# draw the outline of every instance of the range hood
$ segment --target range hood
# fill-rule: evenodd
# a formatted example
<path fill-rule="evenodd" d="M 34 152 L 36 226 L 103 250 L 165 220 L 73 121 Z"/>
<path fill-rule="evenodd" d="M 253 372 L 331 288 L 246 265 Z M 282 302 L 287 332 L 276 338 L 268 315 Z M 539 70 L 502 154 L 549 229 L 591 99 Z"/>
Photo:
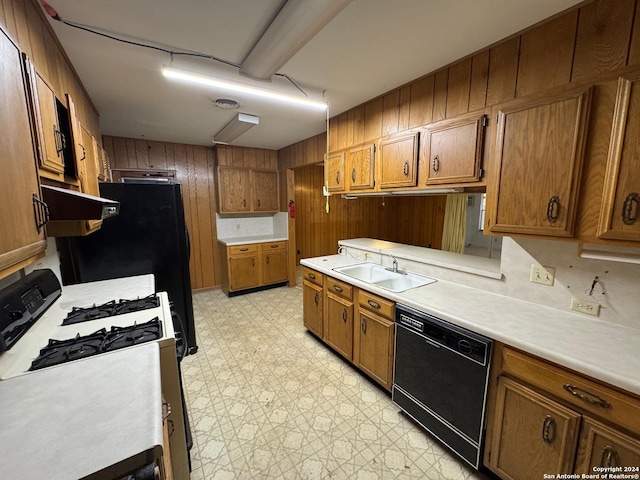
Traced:
<path fill-rule="evenodd" d="M 118 214 L 120 206 L 119 202 L 67 189 L 44 185 L 41 185 L 43 200 L 47 205 L 49 210 L 49 219 L 53 221 L 86 220 L 101 220 Z"/>

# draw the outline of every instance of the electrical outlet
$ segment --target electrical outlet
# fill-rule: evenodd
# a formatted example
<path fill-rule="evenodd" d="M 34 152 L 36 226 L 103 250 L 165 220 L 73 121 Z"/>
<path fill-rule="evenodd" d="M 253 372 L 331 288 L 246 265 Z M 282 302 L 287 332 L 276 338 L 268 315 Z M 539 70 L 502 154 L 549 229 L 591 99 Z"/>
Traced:
<path fill-rule="evenodd" d="M 599 316 L 600 304 L 594 301 L 581 300 L 574 297 L 572 297 L 571 302 L 570 309 L 578 312 L 587 314 L 595 316 Z"/>
<path fill-rule="evenodd" d="M 555 267 L 544 267 L 540 265 L 533 264 L 531 267 L 530 278 L 530 282 L 536 283 L 544 285 L 551 286 L 554 284 L 555 274 Z"/>

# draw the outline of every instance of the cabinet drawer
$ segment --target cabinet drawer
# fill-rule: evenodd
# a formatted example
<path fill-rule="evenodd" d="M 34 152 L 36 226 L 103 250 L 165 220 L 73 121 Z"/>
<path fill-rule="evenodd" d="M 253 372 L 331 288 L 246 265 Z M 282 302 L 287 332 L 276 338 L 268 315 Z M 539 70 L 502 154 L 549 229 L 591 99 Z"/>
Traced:
<path fill-rule="evenodd" d="M 565 404 L 574 406 L 581 411 L 585 411 L 635 432 L 640 433 L 640 399 L 629 394 L 624 393 L 591 380 L 580 375 L 511 349 L 505 348 L 503 352 L 503 371 L 507 373 L 520 378 L 528 383 L 545 391 L 562 400 Z"/>
<path fill-rule="evenodd" d="M 327 281 L 326 286 L 328 294 L 329 292 L 349 300 L 353 300 L 353 286 L 330 277 L 327 277 Z"/>
<path fill-rule="evenodd" d="M 272 242 L 264 243 L 260 244 L 261 251 L 266 253 L 270 251 L 285 250 L 287 249 L 287 241 L 274 241 L 276 242 Z"/>
<path fill-rule="evenodd" d="M 380 316 L 393 321 L 395 303 L 394 302 L 372 294 L 363 290 L 358 290 L 358 302 L 360 306 Z"/>
<path fill-rule="evenodd" d="M 323 286 L 324 275 L 306 267 L 303 267 L 303 276 L 304 280 L 307 280 L 319 286 Z"/>
<path fill-rule="evenodd" d="M 246 254 L 250 253 L 254 253 L 258 252 L 258 244 L 249 244 L 245 245 L 232 246 L 228 247 L 228 254 L 229 256 Z"/>

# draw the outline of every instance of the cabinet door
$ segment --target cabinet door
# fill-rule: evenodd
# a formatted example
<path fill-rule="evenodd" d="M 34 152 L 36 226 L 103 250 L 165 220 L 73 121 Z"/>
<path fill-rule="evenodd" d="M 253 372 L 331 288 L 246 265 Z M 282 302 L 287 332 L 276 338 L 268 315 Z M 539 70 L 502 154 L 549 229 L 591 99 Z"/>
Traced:
<path fill-rule="evenodd" d="M 426 185 L 450 184 L 472 182 L 477 182 L 481 175 L 481 164 L 483 148 L 483 133 L 486 120 L 486 115 L 475 115 L 471 117 L 466 116 L 459 119 L 442 121 L 432 126 L 427 130 L 428 168 Z"/>
<path fill-rule="evenodd" d="M 327 319 L 325 331 L 325 341 L 350 361 L 353 357 L 353 302 L 328 293 L 326 297 Z"/>
<path fill-rule="evenodd" d="M 303 282 L 303 322 L 306 327 L 322 339 L 323 333 L 323 288 L 309 281 L 305 280 Z"/>
<path fill-rule="evenodd" d="M 345 154 L 342 152 L 337 154 L 330 154 L 327 159 L 325 166 L 325 184 L 327 185 L 327 189 L 331 192 L 346 192 L 345 163 Z"/>
<path fill-rule="evenodd" d="M 503 479 L 522 480 L 538 480 L 550 473 L 567 473 L 573 471 L 573 462 L 576 450 L 580 414 L 505 377 L 500 377 L 496 397 L 496 412 L 489 463 L 489 467 Z"/>
<path fill-rule="evenodd" d="M 253 205 L 254 211 L 265 211 L 276 212 L 279 210 L 278 205 L 279 196 L 278 181 L 278 171 L 272 170 L 253 170 Z"/>
<path fill-rule="evenodd" d="M 374 169 L 375 145 L 370 145 L 351 150 L 348 155 L 348 163 L 350 171 L 349 178 L 349 187 L 350 191 L 355 190 L 361 190 L 372 189 L 374 186 Z"/>
<path fill-rule="evenodd" d="M 284 282 L 288 280 L 287 250 L 280 250 L 262 254 L 262 284 L 266 285 L 274 283 Z"/>
<path fill-rule="evenodd" d="M 244 168 L 221 166 L 218 169 L 218 182 L 219 208 L 221 213 L 248 212 L 251 210 L 251 196 L 250 187 L 251 185 L 250 170 Z"/>
<path fill-rule="evenodd" d="M 387 389 L 391 390 L 392 382 L 393 347 L 394 341 L 394 323 L 360 308 L 358 314 L 358 321 L 356 326 L 359 330 L 356 335 L 357 341 L 357 353 L 353 356 L 358 358 L 357 365 L 371 377 Z"/>
<path fill-rule="evenodd" d="M 640 144 L 638 140 L 640 136 L 640 72 L 619 79 L 612 133 L 605 176 L 605 184 L 598 228 L 598 236 L 607 239 L 634 240 L 640 241 L 640 181 Z"/>
<path fill-rule="evenodd" d="M 489 183 L 487 192 L 488 208 L 485 227 L 492 233 L 512 233 L 571 237 L 573 233 L 578 191 L 582 169 L 591 90 L 584 89 L 533 100 L 517 100 L 507 104 L 499 110 L 496 142 L 492 167 L 493 181 Z"/>
<path fill-rule="evenodd" d="M 640 467 L 640 441 L 585 416 L 581 432 L 575 473 L 582 474 L 594 474 L 593 467 Z M 629 473 L 639 473 L 635 471 Z"/>
<path fill-rule="evenodd" d="M 64 145 L 67 140 L 60 132 L 55 93 L 36 71 L 33 65 L 27 59 L 27 64 L 32 84 L 33 105 L 39 150 L 38 159 L 39 168 L 54 175 L 47 175 L 53 178 L 63 180 L 65 171 L 63 153 Z"/>
<path fill-rule="evenodd" d="M 80 128 L 80 141 L 79 146 L 83 157 L 75 157 L 83 160 L 78 162 L 78 168 L 81 184 L 81 188 L 83 192 L 91 195 L 100 196 L 98 178 L 97 144 L 93 137 L 83 125 Z M 95 230 L 102 224 L 102 220 L 90 220 L 86 222 L 86 226 L 89 231 Z"/>
<path fill-rule="evenodd" d="M 0 223 L 2 230 L 0 237 L 0 278 L 24 266 L 30 261 L 40 256 L 45 249 L 44 230 L 38 227 L 34 210 L 41 213 L 41 209 L 33 203 L 35 198 L 40 199 L 39 185 L 27 106 L 27 99 L 20 51 L 4 33 L 0 30 L 0 113 L 0 122 L 3 126 L 3 131 L 0 137 L 0 157 L 2 161 L 2 171 L 0 175 L 0 190 L 2 197 L 0 204 Z"/>
<path fill-rule="evenodd" d="M 418 134 L 412 134 L 388 139 L 380 143 L 380 188 L 410 187 L 416 185 L 417 179 L 418 139 Z"/>
<path fill-rule="evenodd" d="M 257 287 L 260 283 L 258 255 L 247 255 L 245 256 L 229 257 L 229 290 L 234 291 Z"/>

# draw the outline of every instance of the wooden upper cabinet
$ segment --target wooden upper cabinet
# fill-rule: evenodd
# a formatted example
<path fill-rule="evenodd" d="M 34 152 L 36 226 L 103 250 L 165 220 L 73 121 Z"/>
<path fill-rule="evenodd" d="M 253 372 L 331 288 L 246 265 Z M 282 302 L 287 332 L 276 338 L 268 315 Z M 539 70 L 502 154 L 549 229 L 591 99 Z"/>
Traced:
<path fill-rule="evenodd" d="M 220 213 L 251 212 L 251 174 L 249 169 L 238 167 L 219 166 L 217 171 L 218 175 L 218 188 L 219 202 L 218 202 Z"/>
<path fill-rule="evenodd" d="M 479 115 L 475 114 L 471 116 L 466 115 L 455 119 L 442 121 L 432 125 L 426 131 L 426 147 L 428 162 L 428 169 L 426 185 L 434 185 L 476 182 L 481 178 L 481 166 L 483 150 L 483 134 L 487 119 L 486 115 Z"/>
<path fill-rule="evenodd" d="M 44 209 L 39 201 L 40 197 L 39 183 L 34 156 L 34 148 L 27 107 L 27 98 L 20 50 L 0 29 L 0 89 L 3 93 L 0 97 L 0 122 L 3 126 L 3 132 L 0 136 L 0 157 L 2 161 L 2 172 L 0 176 L 0 190 L 2 197 L 0 204 L 0 223 L 2 230 L 0 237 L 0 279 L 22 268 L 44 254 L 46 243 L 44 237 L 44 229 L 37 224 L 46 221 Z"/>
<path fill-rule="evenodd" d="M 345 164 L 345 155 L 343 151 L 335 154 L 329 154 L 325 163 L 325 183 L 329 192 L 339 193 L 346 191 Z"/>
<path fill-rule="evenodd" d="M 64 145 L 67 140 L 63 135 L 60 128 L 57 113 L 55 93 L 52 89 L 36 70 L 32 63 L 27 60 L 27 64 L 32 86 L 33 107 L 35 116 L 38 135 L 38 163 L 40 171 L 46 176 L 58 180 L 64 180 L 64 174 L 65 168 L 63 154 Z"/>
<path fill-rule="evenodd" d="M 559 93 L 527 99 L 520 99 L 505 104 L 499 109 L 497 132 L 492 161 L 492 181 L 488 183 L 487 199 L 488 207 L 484 229 L 491 233 L 526 234 L 571 237 L 573 233 L 578 193 L 583 165 L 585 140 L 590 108 L 591 89 L 564 90 Z"/>
<path fill-rule="evenodd" d="M 538 480 L 550 472 L 570 473 L 573 469 L 574 458 L 577 446 L 580 414 L 516 382 L 500 376 L 497 388 L 495 421 L 488 466 L 503 479 L 522 480 Z"/>
<path fill-rule="evenodd" d="M 375 144 L 370 144 L 365 146 L 353 149 L 348 152 L 349 178 L 349 191 L 360 190 L 366 190 L 374 188 Z"/>
<path fill-rule="evenodd" d="M 419 135 L 416 133 L 391 137 L 385 140 L 380 143 L 379 162 L 379 185 L 382 189 L 386 188 L 409 187 L 416 186 L 417 180 L 418 140 Z"/>
<path fill-rule="evenodd" d="M 640 105 L 640 72 L 619 79 L 611 139 L 605 176 L 605 183 L 598 227 L 598 237 L 606 239 L 632 240 L 640 241 Z"/>
<path fill-rule="evenodd" d="M 254 211 L 273 212 L 278 212 L 279 189 L 278 171 L 274 170 L 252 170 L 253 179 L 253 207 Z"/>

